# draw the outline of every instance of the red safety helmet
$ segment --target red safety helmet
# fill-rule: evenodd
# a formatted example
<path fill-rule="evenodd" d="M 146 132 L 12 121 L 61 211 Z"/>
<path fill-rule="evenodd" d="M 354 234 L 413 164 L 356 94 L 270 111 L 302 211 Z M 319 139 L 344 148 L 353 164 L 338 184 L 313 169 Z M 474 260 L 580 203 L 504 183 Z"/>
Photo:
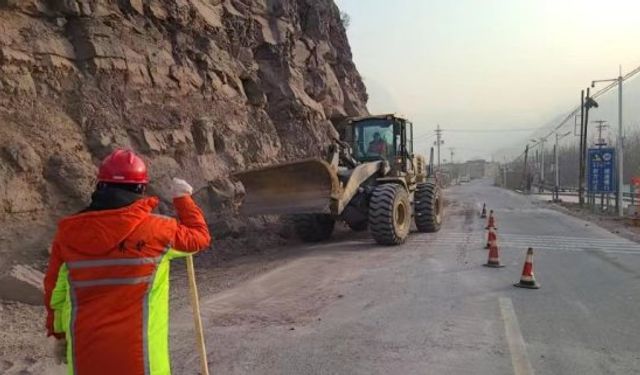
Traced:
<path fill-rule="evenodd" d="M 116 149 L 102 161 L 97 178 L 99 182 L 133 184 L 147 184 L 149 180 L 146 166 L 143 160 L 137 155 L 133 151 L 121 149 Z"/>

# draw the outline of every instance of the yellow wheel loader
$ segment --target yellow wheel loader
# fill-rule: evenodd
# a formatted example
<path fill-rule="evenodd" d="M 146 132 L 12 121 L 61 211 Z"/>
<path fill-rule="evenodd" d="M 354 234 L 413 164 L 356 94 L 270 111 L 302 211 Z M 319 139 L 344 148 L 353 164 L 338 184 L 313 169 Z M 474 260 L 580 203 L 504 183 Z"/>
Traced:
<path fill-rule="evenodd" d="M 336 139 L 329 147 L 326 160 L 315 158 L 275 165 L 233 174 L 244 185 L 246 194 L 241 210 L 246 215 L 291 215 L 297 235 L 304 241 L 315 242 L 327 239 L 331 236 L 336 220 L 343 220 L 354 231 L 369 230 L 374 240 L 383 245 L 395 245 L 403 243 L 407 238 L 413 220 L 419 232 L 435 232 L 439 230 L 443 219 L 443 204 L 440 191 L 432 174 L 432 165 L 427 168 L 424 157 L 413 153 L 413 124 L 405 119 L 392 115 L 381 115 L 351 119 L 348 124 L 344 141 Z"/>

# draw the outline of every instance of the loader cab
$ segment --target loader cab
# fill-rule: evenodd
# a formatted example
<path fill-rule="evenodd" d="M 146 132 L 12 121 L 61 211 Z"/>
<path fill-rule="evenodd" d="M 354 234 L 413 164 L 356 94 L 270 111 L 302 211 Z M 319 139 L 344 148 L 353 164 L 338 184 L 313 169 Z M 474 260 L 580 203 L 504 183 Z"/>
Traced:
<path fill-rule="evenodd" d="M 407 172 L 409 162 L 413 156 L 413 124 L 406 120 L 392 115 L 383 115 L 355 119 L 350 121 L 347 130 L 347 141 L 352 145 L 355 158 L 361 162 L 367 162 L 380 160 L 384 160 L 388 161 L 393 169 Z"/>

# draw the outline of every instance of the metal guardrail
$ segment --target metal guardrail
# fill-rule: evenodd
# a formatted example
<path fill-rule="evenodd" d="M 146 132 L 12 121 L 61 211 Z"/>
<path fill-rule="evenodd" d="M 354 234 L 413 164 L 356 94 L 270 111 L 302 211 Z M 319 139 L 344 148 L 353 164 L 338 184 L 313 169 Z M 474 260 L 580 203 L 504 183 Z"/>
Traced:
<path fill-rule="evenodd" d="M 623 192 L 623 205 L 626 211 L 625 218 L 633 220 L 634 224 L 640 226 L 640 188 L 634 191 Z M 609 212 L 616 204 L 617 195 L 615 192 L 606 194 L 586 194 L 585 199 L 586 207 L 591 207 L 592 210 L 597 210 L 599 206 L 603 212 Z M 554 186 L 545 186 L 544 192 L 538 192 L 540 187 L 534 185 L 529 193 L 523 192 L 520 188 L 514 191 L 526 194 L 545 195 L 551 196 L 555 200 L 563 197 L 576 197 L 580 194 L 576 189 L 568 188 L 560 189 L 558 196 L 556 195 Z"/>
<path fill-rule="evenodd" d="M 625 202 L 629 202 L 632 204 L 630 205 L 640 204 L 640 191 L 638 192 L 623 192 L 623 199 Z"/>
<path fill-rule="evenodd" d="M 626 203 L 630 203 L 630 205 L 640 205 L 640 188 L 636 191 L 632 192 L 628 191 L 623 193 L 623 201 Z M 539 191 L 540 187 L 539 185 L 533 185 L 531 193 L 536 194 L 546 194 L 551 195 L 555 194 L 555 186 L 549 185 L 544 185 L 544 188 L 542 192 Z M 579 196 L 579 191 L 575 188 L 571 187 L 567 188 L 562 188 L 561 186 L 559 193 L 560 196 Z M 609 199 L 615 201 L 616 197 L 616 192 L 603 195 L 605 197 L 609 196 Z M 600 194 L 595 194 L 598 199 L 600 196 Z M 516 189 L 517 191 L 521 191 L 520 189 Z"/>

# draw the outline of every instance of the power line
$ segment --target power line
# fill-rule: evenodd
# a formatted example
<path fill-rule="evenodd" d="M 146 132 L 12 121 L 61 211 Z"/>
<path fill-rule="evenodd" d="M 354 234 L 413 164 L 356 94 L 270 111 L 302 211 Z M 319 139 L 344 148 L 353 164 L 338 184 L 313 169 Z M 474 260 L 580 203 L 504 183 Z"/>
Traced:
<path fill-rule="evenodd" d="M 540 138 L 545 140 L 559 130 L 571 119 L 577 115 L 581 110 L 581 105 L 579 105 L 571 111 L 567 116 L 546 135 Z M 594 94 L 590 96 L 593 99 L 597 98 L 605 94 L 614 88 L 618 86 L 619 83 L 617 81 L 610 84 L 598 91 Z M 623 82 L 631 78 L 640 72 L 640 65 L 633 70 L 625 75 L 622 80 Z M 525 152 L 521 154 L 513 160 L 514 162 L 523 156 L 524 156 Z M 540 140 L 532 145 L 533 146 L 539 145 Z M 537 129 L 543 129 L 551 126 L 545 126 Z"/>
<path fill-rule="evenodd" d="M 547 135 L 542 138 L 547 138 L 565 125 L 567 121 L 568 121 L 580 112 L 582 106 L 578 105 L 574 110 L 569 113 L 565 119 L 561 122 Z M 591 96 L 592 99 L 598 98 L 617 86 L 619 82 L 615 81 L 608 85 Z M 636 74 L 640 72 L 640 66 L 639 66 L 624 76 L 622 80 L 624 82 L 632 77 Z"/>
<path fill-rule="evenodd" d="M 535 127 L 537 128 L 519 128 L 515 129 L 511 128 L 512 129 L 452 129 L 448 128 L 444 130 L 451 132 L 465 132 L 482 133 L 505 132 L 510 132 L 529 131 L 542 129 L 539 127 Z"/>
<path fill-rule="evenodd" d="M 436 136 L 434 135 L 436 134 L 421 134 L 423 135 L 419 135 L 415 137 L 414 136 L 414 140 L 425 140 L 429 139 Z"/>
<path fill-rule="evenodd" d="M 494 133 L 511 132 L 530 131 L 542 129 L 539 127 L 534 128 L 520 128 L 512 129 L 514 128 L 494 129 L 487 129 L 455 128 L 451 128 L 441 129 L 442 131 L 451 132 L 456 132 L 479 133 Z M 437 134 L 422 134 L 422 135 L 415 137 L 415 139 L 428 138 L 434 137 Z"/>

